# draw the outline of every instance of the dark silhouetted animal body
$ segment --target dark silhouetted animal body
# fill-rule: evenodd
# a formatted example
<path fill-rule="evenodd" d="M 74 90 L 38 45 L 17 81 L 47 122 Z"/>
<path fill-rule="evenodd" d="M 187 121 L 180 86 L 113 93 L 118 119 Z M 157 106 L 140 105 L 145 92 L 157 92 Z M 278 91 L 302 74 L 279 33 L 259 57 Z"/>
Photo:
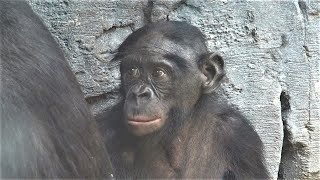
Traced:
<path fill-rule="evenodd" d="M 120 61 L 122 101 L 108 112 L 97 117 L 101 130 L 105 135 L 107 146 L 110 151 L 111 160 L 114 166 L 117 177 L 124 178 L 207 178 L 234 179 L 267 178 L 268 173 L 264 165 L 263 146 L 259 137 L 247 120 L 235 110 L 227 106 L 217 102 L 213 95 L 214 89 L 219 86 L 220 82 L 224 75 L 224 62 L 221 56 L 215 53 L 210 53 L 207 49 L 203 34 L 195 27 L 183 22 L 160 22 L 145 26 L 130 35 L 119 48 L 113 61 Z"/>
<path fill-rule="evenodd" d="M 36 16 L 27 3 L 20 0 L 0 0 L 0 46 L 1 74 L 0 95 L 1 101 L 0 105 L 1 125 L 1 178 L 89 178 L 110 177 L 111 168 L 104 144 L 97 130 L 96 123 L 89 112 L 83 95 L 78 84 L 65 59 L 62 52 L 41 20 Z"/>

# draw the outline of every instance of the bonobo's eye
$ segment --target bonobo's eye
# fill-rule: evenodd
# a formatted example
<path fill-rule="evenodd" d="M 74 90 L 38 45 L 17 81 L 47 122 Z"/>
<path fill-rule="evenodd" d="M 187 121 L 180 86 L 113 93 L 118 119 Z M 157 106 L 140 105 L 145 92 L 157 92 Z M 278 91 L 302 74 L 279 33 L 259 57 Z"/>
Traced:
<path fill-rule="evenodd" d="M 130 68 L 127 72 L 127 73 L 130 77 L 137 78 L 140 76 L 140 73 L 138 68 L 134 67 Z"/>
<path fill-rule="evenodd" d="M 167 73 L 164 69 L 160 68 L 156 68 L 152 73 L 152 75 L 153 79 L 158 80 L 166 80 L 167 78 Z"/>

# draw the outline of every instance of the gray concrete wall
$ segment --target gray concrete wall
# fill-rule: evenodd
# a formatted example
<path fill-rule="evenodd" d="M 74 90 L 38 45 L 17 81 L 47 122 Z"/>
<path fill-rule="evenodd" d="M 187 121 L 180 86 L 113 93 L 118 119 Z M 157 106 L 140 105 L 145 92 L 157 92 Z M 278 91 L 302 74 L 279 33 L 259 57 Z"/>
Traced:
<path fill-rule="evenodd" d="M 83 0 L 28 0 L 33 8 L 42 18 L 63 49 L 88 101 L 91 105 L 92 112 L 96 114 L 109 107 L 117 101 L 120 80 L 118 66 L 110 62 L 118 45 L 132 32 L 147 23 L 163 20 L 173 20 L 186 21 L 200 28 L 207 38 L 210 51 L 219 51 L 224 57 L 226 62 L 227 76 L 219 93 L 227 98 L 229 102 L 235 105 L 252 123 L 264 142 L 268 169 L 274 178 L 308 178 L 315 179 L 320 178 L 320 132 L 319 128 L 320 124 L 320 41 L 320 0 L 266 1 L 249 1 L 177 0 L 156 0 L 152 1 L 134 0 L 97 0 L 93 1 Z"/>

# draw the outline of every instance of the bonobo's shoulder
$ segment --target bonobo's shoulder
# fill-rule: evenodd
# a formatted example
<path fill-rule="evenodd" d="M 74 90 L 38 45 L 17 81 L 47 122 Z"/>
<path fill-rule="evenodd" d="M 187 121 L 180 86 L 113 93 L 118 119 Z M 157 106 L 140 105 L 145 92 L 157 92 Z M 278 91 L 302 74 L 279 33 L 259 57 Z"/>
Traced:
<path fill-rule="evenodd" d="M 234 141 L 244 141 L 242 146 L 240 147 L 244 148 L 244 146 L 250 145 L 254 144 L 260 147 L 256 148 L 260 148 L 262 143 L 257 133 L 254 129 L 249 120 L 239 111 L 231 105 L 225 102 L 216 101 L 216 100 L 212 98 L 206 103 L 207 115 L 207 120 L 206 118 L 207 123 L 211 125 L 210 128 L 214 129 L 214 132 L 218 134 L 219 137 L 223 139 L 224 142 L 230 142 L 226 145 L 237 146 L 240 144 Z"/>
<path fill-rule="evenodd" d="M 212 115 L 215 115 L 220 120 L 231 123 L 238 123 L 242 124 L 243 123 L 250 124 L 248 120 L 243 116 L 243 114 L 232 105 L 224 103 L 218 103 L 212 112 Z"/>
<path fill-rule="evenodd" d="M 95 114 L 95 118 L 100 128 L 107 129 L 112 129 L 117 128 L 120 124 L 122 116 L 122 102 L 120 102 L 111 107 L 96 115 Z"/>
<path fill-rule="evenodd" d="M 117 139 L 118 133 L 125 132 L 123 129 L 124 129 L 121 119 L 122 119 L 122 105 L 121 103 L 117 103 L 117 104 L 111 107 L 96 115 L 95 114 L 95 119 L 97 123 L 99 131 L 105 140 L 107 144 L 111 143 L 112 144 L 108 147 L 112 147 L 115 140 L 119 141 L 119 137 Z"/>
<path fill-rule="evenodd" d="M 267 179 L 268 173 L 263 164 L 264 163 L 263 156 L 263 144 L 259 136 L 249 121 L 236 109 L 230 105 L 226 103 L 220 102 L 213 99 L 208 99 L 205 104 L 206 105 L 207 117 L 206 122 L 211 125 L 205 128 L 210 128 L 210 132 L 212 132 L 212 136 L 214 144 L 219 144 L 221 145 L 219 150 L 224 154 L 229 161 L 231 171 L 235 172 L 240 177 L 235 179 L 257 179 L 263 177 L 263 179 Z"/>
<path fill-rule="evenodd" d="M 201 110 L 205 115 L 207 120 L 215 124 L 218 123 L 221 125 L 225 125 L 233 127 L 241 126 L 241 128 L 248 127 L 246 128 L 252 129 L 251 124 L 243 114 L 239 111 L 232 105 L 227 103 L 226 101 L 222 101 L 215 98 L 209 97 L 203 100 Z"/>

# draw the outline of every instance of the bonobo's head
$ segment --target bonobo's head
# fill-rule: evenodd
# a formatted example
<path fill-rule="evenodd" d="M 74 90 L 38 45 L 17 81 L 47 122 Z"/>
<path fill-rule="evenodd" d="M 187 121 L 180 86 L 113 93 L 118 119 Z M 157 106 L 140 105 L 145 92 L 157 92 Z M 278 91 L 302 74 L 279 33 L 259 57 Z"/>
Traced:
<path fill-rule="evenodd" d="M 178 115 L 173 113 L 190 113 L 199 99 L 204 94 L 211 93 L 219 84 L 224 74 L 223 68 L 224 64 L 223 59 L 217 54 L 208 52 L 203 34 L 195 27 L 183 22 L 168 21 L 151 24 L 141 28 L 130 35 L 126 39 L 119 48 L 114 60 L 120 60 L 121 82 L 121 89 L 124 100 L 124 119 L 130 132 L 137 136 L 143 136 L 157 131 L 170 121 L 174 121 Z M 183 111 L 176 111 L 178 109 Z"/>

